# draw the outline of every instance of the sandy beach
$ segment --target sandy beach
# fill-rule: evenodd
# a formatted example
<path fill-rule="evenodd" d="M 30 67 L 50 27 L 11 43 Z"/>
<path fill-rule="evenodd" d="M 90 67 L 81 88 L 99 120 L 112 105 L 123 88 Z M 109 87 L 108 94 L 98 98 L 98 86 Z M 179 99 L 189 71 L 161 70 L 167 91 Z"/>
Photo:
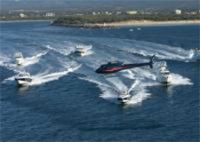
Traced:
<path fill-rule="evenodd" d="M 137 26 L 156 26 L 173 25 L 181 25 L 196 24 L 200 24 L 200 20 L 188 20 L 170 21 L 159 21 L 141 20 L 128 20 L 130 21 L 125 21 L 109 23 L 97 23 L 93 24 L 75 25 L 62 25 L 62 24 L 58 26 L 75 27 L 92 28 L 116 28 L 120 27 Z M 29 19 L 31 20 L 16 20 L 0 21 L 0 23 L 7 23 L 24 22 L 48 22 L 52 23 L 54 21 L 52 20 L 33 20 Z"/>
<path fill-rule="evenodd" d="M 180 25 L 195 24 L 200 24 L 200 20 L 189 20 L 173 21 L 152 21 L 144 20 L 140 21 L 136 20 L 131 20 L 129 21 L 115 22 L 111 23 L 97 24 L 99 23 L 95 24 L 85 24 L 85 27 L 92 27 L 90 28 L 95 27 L 117 27 L 132 26 L 149 26 L 153 25 L 151 26 L 158 25 Z"/>

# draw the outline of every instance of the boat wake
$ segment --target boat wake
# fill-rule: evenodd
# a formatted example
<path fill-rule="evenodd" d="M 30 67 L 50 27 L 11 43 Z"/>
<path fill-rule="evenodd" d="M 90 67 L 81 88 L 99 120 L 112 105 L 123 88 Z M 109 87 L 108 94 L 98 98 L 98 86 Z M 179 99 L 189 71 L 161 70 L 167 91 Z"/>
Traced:
<path fill-rule="evenodd" d="M 44 46 L 47 48 L 47 49 L 56 53 L 59 53 L 61 55 L 68 56 L 75 52 L 77 49 L 78 48 L 82 48 L 88 50 L 88 51 L 92 49 L 92 45 L 78 44 L 80 43 L 75 44 L 77 43 L 70 43 L 69 45 L 69 42 L 66 46 L 54 45 L 55 46 L 49 45 Z M 88 55 L 92 54 L 94 52 L 88 52 Z"/>
<path fill-rule="evenodd" d="M 61 77 L 66 75 L 72 72 L 76 72 L 82 76 L 78 78 L 94 83 L 97 85 L 102 92 L 100 95 L 100 97 L 110 101 L 118 103 L 117 98 L 126 92 L 131 95 L 131 97 L 127 104 L 133 105 L 140 104 L 147 99 L 152 95 L 148 88 L 151 87 L 162 85 L 161 83 L 157 81 L 157 76 L 156 71 L 160 67 L 161 63 L 159 62 L 155 62 L 154 69 L 148 67 L 136 68 L 119 72 L 115 74 L 107 75 L 100 75 L 95 73 L 95 70 L 101 65 L 110 61 L 121 61 L 128 64 L 131 63 L 141 63 L 149 61 L 148 57 L 155 55 L 158 59 L 165 60 L 174 60 L 187 62 L 194 56 L 194 52 L 191 50 L 186 50 L 182 48 L 169 46 L 156 43 L 141 41 L 131 40 L 127 39 L 109 38 L 94 38 L 90 37 L 80 38 L 76 39 L 77 37 L 66 37 L 63 43 L 50 41 L 46 43 L 41 43 L 45 51 L 34 56 L 24 58 L 25 62 L 23 66 L 25 67 L 29 66 L 30 71 L 36 69 L 29 65 L 32 65 L 37 63 L 36 68 L 37 73 L 32 73 L 30 86 L 38 85 L 46 83 L 52 81 L 57 80 Z M 180 74 L 176 74 L 172 72 L 169 80 L 171 86 L 186 85 L 192 85 L 191 79 L 181 76 Z M 13 63 L 13 59 L 8 57 L 4 55 L 0 57 L 0 65 L 15 72 L 20 73 L 23 71 Z M 96 54 L 89 55 L 84 57 L 80 56 L 71 58 L 70 55 L 76 51 L 77 47 L 82 48 L 91 49 Z M 8 78 L 3 81 L 4 83 L 13 82 L 16 76 L 11 76 L 13 77 Z M 40 60 L 45 54 L 46 56 Z M 66 40 L 67 38 L 69 38 L 67 42 Z M 45 69 L 44 71 L 41 69 Z"/>
<path fill-rule="evenodd" d="M 24 59 L 25 62 L 23 64 L 24 67 L 27 66 L 35 64 L 39 62 L 40 58 L 48 53 L 49 52 L 45 51 L 43 52 L 38 54 L 34 56 L 25 58 Z"/>
<path fill-rule="evenodd" d="M 43 84 L 48 82 L 57 80 L 62 77 L 65 76 L 70 73 L 75 71 L 81 67 L 80 65 L 72 68 L 69 68 L 65 71 L 50 73 L 49 74 L 43 73 L 32 76 L 32 80 L 33 79 L 31 83 L 30 82 L 30 86 L 38 85 Z"/>
<path fill-rule="evenodd" d="M 114 48 L 119 52 L 123 52 L 136 55 L 137 57 L 137 55 L 145 57 L 149 57 L 153 55 L 155 55 L 158 59 L 165 60 L 174 60 L 186 62 L 190 62 L 192 60 L 194 52 L 193 49 L 187 50 L 184 49 L 180 47 L 175 47 L 167 45 L 156 43 L 144 41 L 130 40 L 129 39 L 119 40 L 114 38 L 112 39 L 103 39 L 105 38 L 99 40 L 107 46 L 115 47 Z"/>
<path fill-rule="evenodd" d="M 2 56 L 1 57 L 0 66 L 4 67 L 10 70 L 12 70 L 17 73 L 21 72 L 22 68 L 38 63 L 42 56 L 46 55 L 49 52 L 45 51 L 41 53 L 39 53 L 31 57 L 28 57 L 24 58 L 23 65 L 19 66 L 15 64 L 17 63 L 13 63 L 15 62 L 14 59 L 8 57 Z"/>
<path fill-rule="evenodd" d="M 102 92 L 102 94 L 100 94 L 100 97 L 111 102 L 119 104 L 117 103 L 119 103 L 117 99 L 117 98 L 127 90 L 130 95 L 132 96 L 126 105 L 138 105 L 142 103 L 145 100 L 151 96 L 150 92 L 149 94 L 148 92 L 145 85 L 142 85 L 142 82 L 139 80 L 132 80 L 132 83 L 128 85 L 131 85 L 129 86 L 127 85 L 120 80 L 121 79 L 117 77 L 113 77 L 115 78 L 109 79 L 110 84 L 106 84 L 105 82 L 100 82 L 96 80 L 94 80 L 90 78 L 79 78 L 93 83 L 97 84 L 97 85 Z"/>
<path fill-rule="evenodd" d="M 128 49 L 123 46 L 123 48 L 116 45 L 115 48 L 109 47 L 109 44 L 102 47 L 92 49 L 99 55 L 91 56 L 85 59 L 78 59 L 76 61 L 88 67 L 77 72 L 86 76 L 85 78 L 80 78 L 96 84 L 101 89 L 102 93 L 100 97 L 113 102 L 117 102 L 118 96 L 122 94 L 126 91 L 132 96 L 130 100 L 127 104 L 132 105 L 141 104 L 145 100 L 149 98 L 152 94 L 149 92 L 148 87 L 158 86 L 162 86 L 163 84 L 157 81 L 157 76 L 156 72 L 160 66 L 165 63 L 159 61 L 154 63 L 154 69 L 150 69 L 149 67 L 141 68 L 136 68 L 128 70 L 122 71 L 113 75 L 98 75 L 93 73 L 96 68 L 107 61 L 110 61 L 109 58 L 122 61 L 127 62 L 142 62 L 145 60 L 144 57 L 138 56 L 134 56 L 130 54 L 127 55 L 127 52 L 122 52 L 116 51 L 116 48 Z M 153 49 L 154 45 L 148 46 L 144 47 L 144 44 L 141 45 L 137 45 L 142 48 L 142 53 L 143 52 L 145 56 L 149 56 L 156 52 L 159 58 L 163 59 L 184 60 L 188 58 L 189 59 L 191 55 L 186 50 L 179 48 L 178 49 L 167 46 L 163 49 L 160 44 L 157 49 Z M 170 80 L 170 86 L 186 85 L 193 85 L 190 79 L 182 76 L 178 74 L 171 73 Z M 141 53 L 134 47 L 130 49 L 137 52 L 135 53 Z M 172 53 L 175 49 L 177 53 Z"/>
<path fill-rule="evenodd" d="M 27 85 L 31 86 L 40 85 L 45 83 L 57 80 L 62 77 L 67 75 L 67 74 L 71 73 L 75 71 L 81 67 L 81 65 L 76 65 L 78 66 L 70 67 L 64 71 L 49 73 L 49 71 L 48 70 L 44 72 L 34 75 L 31 76 L 32 81 Z M 12 82 L 16 79 L 15 78 L 17 75 L 10 77 L 4 80 L 2 83 L 14 83 Z"/>
<path fill-rule="evenodd" d="M 70 55 L 73 50 L 74 49 L 70 46 L 66 48 L 57 48 L 53 47 L 50 45 L 46 45 L 46 47 L 47 49 L 60 54 L 66 56 Z"/>
<path fill-rule="evenodd" d="M 158 59 L 165 60 L 174 60 L 186 62 L 190 62 L 192 60 L 193 56 L 194 53 L 192 49 L 190 50 L 186 50 L 182 48 L 178 47 L 172 47 L 167 45 L 163 45 L 155 43 L 143 42 L 140 46 L 140 44 L 130 48 L 126 48 L 120 49 L 119 50 L 127 52 L 138 55 L 141 55 L 145 57 L 150 57 L 151 55 L 155 55 Z"/>
<path fill-rule="evenodd" d="M 192 81 L 188 78 L 182 76 L 178 74 L 172 73 L 169 79 L 170 83 L 170 85 L 176 86 L 183 85 L 193 85 Z"/>

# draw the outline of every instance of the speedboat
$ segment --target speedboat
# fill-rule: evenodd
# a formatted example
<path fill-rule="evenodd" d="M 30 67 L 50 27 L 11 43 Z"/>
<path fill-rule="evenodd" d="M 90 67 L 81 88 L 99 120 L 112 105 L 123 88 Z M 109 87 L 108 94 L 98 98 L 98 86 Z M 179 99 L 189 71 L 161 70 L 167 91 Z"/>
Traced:
<path fill-rule="evenodd" d="M 118 100 L 118 102 L 119 100 L 121 104 L 125 104 L 130 100 L 131 96 L 128 91 L 125 91 L 123 94 L 119 95 Z"/>
<path fill-rule="evenodd" d="M 160 83 L 164 84 L 168 84 L 169 82 L 170 75 L 170 71 L 167 69 L 167 65 L 165 64 L 166 65 L 162 65 L 159 70 L 157 75 L 157 79 Z"/>
<path fill-rule="evenodd" d="M 24 61 L 24 58 L 21 52 L 19 52 L 15 54 L 16 64 L 19 66 L 23 65 Z"/>
<path fill-rule="evenodd" d="M 80 56 L 86 56 L 91 54 L 94 52 L 91 51 L 92 47 L 92 46 L 87 47 L 89 46 L 79 45 L 77 47 L 76 45 L 76 49 L 74 53 L 74 54 Z"/>
<path fill-rule="evenodd" d="M 194 61 L 200 61 L 200 48 L 197 48 L 193 50 L 193 54 L 192 59 Z"/>
<path fill-rule="evenodd" d="M 29 73 L 20 73 L 19 75 L 15 77 L 15 79 L 18 85 L 21 86 L 29 86 L 29 85 L 32 81 L 32 79 Z"/>

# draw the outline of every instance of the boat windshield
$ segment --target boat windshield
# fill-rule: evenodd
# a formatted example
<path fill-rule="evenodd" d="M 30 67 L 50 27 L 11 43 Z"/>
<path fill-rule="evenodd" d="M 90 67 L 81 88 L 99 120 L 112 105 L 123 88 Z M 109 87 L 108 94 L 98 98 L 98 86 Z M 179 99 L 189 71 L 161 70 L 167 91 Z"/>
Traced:
<path fill-rule="evenodd" d="M 18 77 L 30 77 L 30 74 L 28 73 L 23 73 L 18 75 L 20 76 Z"/>
<path fill-rule="evenodd" d="M 23 58 L 23 57 L 22 53 L 16 53 L 15 56 L 17 58 Z"/>

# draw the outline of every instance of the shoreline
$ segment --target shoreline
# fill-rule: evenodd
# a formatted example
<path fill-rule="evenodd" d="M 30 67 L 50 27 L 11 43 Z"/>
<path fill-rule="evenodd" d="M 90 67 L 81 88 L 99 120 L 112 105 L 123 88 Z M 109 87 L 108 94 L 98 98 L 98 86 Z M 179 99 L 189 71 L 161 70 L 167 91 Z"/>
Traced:
<path fill-rule="evenodd" d="M 48 20 L 42 19 L 44 20 L 40 19 L 36 20 L 37 19 L 31 19 L 29 20 L 0 20 L 0 23 L 14 23 L 27 22 L 52 22 L 55 20 L 51 19 L 53 20 Z"/>
<path fill-rule="evenodd" d="M 52 24 L 53 22 L 53 20 L 51 19 L 45 20 L 40 19 L 36 20 L 35 19 L 32 19 L 28 20 L 8 20 L 4 21 L 0 20 L 0 23 L 12 23 L 29 22 L 50 22 L 52 25 L 68 27 L 87 28 L 118 28 L 123 27 L 140 26 L 165 26 L 181 25 L 185 25 L 200 24 L 200 20 L 186 20 L 168 21 L 159 21 L 141 20 L 133 20 L 117 22 L 107 23 L 103 23 L 85 24 L 80 25 L 66 24 Z"/>
<path fill-rule="evenodd" d="M 200 20 L 188 20 L 172 21 L 158 21 L 142 20 L 132 20 L 128 21 L 116 22 L 111 23 L 107 23 L 101 24 L 102 23 L 91 24 L 87 24 L 83 25 L 83 27 L 92 28 L 110 28 L 108 27 L 113 28 L 123 27 L 136 26 L 156 26 L 173 25 L 187 25 L 196 24 L 200 24 Z"/>

